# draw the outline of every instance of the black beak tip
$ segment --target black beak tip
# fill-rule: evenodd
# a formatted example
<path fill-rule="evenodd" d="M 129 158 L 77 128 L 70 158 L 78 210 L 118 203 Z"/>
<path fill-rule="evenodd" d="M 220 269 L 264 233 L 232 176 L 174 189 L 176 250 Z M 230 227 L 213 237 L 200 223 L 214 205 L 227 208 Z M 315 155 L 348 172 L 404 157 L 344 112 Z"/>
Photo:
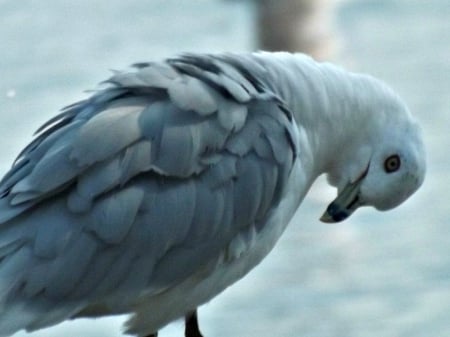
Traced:
<path fill-rule="evenodd" d="M 328 207 L 327 209 L 320 219 L 322 222 L 329 223 L 335 223 L 340 222 L 348 218 L 351 213 L 346 210 L 341 208 L 337 205 L 333 203 L 331 203 Z"/>

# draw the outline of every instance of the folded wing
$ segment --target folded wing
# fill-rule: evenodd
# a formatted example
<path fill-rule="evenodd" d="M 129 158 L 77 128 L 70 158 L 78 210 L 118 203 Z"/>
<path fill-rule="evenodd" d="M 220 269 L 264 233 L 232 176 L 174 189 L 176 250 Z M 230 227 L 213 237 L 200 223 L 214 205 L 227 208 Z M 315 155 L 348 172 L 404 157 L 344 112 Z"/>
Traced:
<path fill-rule="evenodd" d="M 106 297 L 134 297 L 144 291 L 157 293 L 178 283 L 226 249 L 233 237 L 250 228 L 260 229 L 268 212 L 281 200 L 288 176 L 297 154 L 295 125 L 289 112 L 278 99 L 259 84 L 255 78 L 244 73 L 225 60 L 209 56 L 188 55 L 165 62 L 136 64 L 134 72 L 117 73 L 107 81 L 108 87 L 95 93 L 91 98 L 68 107 L 59 115 L 44 125 L 33 142 L 23 150 L 0 184 L 0 332 L 8 332 L 23 328 L 36 329 L 70 317 Z M 120 312 L 127 310 L 126 305 L 105 311 Z M 10 320 L 19 314 L 22 319 Z"/>

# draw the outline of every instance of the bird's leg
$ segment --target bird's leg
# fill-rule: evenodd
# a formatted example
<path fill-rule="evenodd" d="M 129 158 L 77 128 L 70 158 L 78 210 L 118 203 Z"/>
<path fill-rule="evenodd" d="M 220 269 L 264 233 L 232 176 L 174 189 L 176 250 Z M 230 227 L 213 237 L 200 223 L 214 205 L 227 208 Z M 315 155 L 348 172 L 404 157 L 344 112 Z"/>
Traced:
<path fill-rule="evenodd" d="M 195 311 L 188 313 L 185 317 L 185 337 L 203 337 L 199 329 L 197 314 L 197 310 L 193 310 Z"/>
<path fill-rule="evenodd" d="M 147 337 L 157 337 L 158 335 L 157 331 L 156 333 L 154 333 L 150 335 L 146 336 Z"/>

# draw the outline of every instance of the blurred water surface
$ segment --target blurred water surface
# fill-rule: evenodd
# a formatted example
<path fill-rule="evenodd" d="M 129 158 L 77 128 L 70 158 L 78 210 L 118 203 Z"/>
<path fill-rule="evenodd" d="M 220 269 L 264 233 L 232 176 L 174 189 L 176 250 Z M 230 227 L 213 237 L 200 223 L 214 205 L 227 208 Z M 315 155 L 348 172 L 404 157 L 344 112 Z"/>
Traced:
<path fill-rule="evenodd" d="M 335 24 L 339 38 L 340 52 L 335 61 L 353 70 L 370 73 L 387 81 L 404 97 L 423 126 L 428 150 L 429 173 L 422 189 L 409 201 L 394 211 L 379 213 L 369 209 L 359 211 L 345 223 L 329 226 L 317 220 L 334 193 L 321 180 L 316 184 L 276 248 L 262 264 L 245 278 L 200 310 L 201 326 L 206 336 L 354 337 L 425 336 L 442 337 L 450 335 L 450 175 L 450 19 L 450 7 L 447 0 L 362 0 L 339 2 Z M 0 173 L 4 173 L 19 150 L 30 141 L 30 134 L 61 107 L 83 97 L 82 90 L 91 88 L 108 76 L 108 68 L 124 68 L 132 62 L 157 59 L 183 51 L 251 50 L 253 46 L 252 5 L 248 2 L 152 0 L 66 1 L 0 0 Z M 33 337 L 79 336 L 118 337 L 124 317 L 95 320 L 78 320 L 34 333 Z M 182 336 L 182 323 L 175 323 L 164 330 L 160 336 Z"/>

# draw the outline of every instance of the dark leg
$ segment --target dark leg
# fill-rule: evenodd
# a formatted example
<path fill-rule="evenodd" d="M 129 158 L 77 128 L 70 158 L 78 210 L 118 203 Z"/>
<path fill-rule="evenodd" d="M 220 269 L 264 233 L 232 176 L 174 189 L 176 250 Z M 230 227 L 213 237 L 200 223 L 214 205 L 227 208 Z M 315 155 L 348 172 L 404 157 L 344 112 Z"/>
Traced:
<path fill-rule="evenodd" d="M 146 336 L 147 337 L 157 337 L 158 333 L 156 333 L 158 332 L 154 333 L 150 335 Z"/>
<path fill-rule="evenodd" d="M 199 329 L 197 314 L 197 310 L 194 310 L 194 311 L 190 313 L 185 316 L 185 337 L 203 337 Z"/>

